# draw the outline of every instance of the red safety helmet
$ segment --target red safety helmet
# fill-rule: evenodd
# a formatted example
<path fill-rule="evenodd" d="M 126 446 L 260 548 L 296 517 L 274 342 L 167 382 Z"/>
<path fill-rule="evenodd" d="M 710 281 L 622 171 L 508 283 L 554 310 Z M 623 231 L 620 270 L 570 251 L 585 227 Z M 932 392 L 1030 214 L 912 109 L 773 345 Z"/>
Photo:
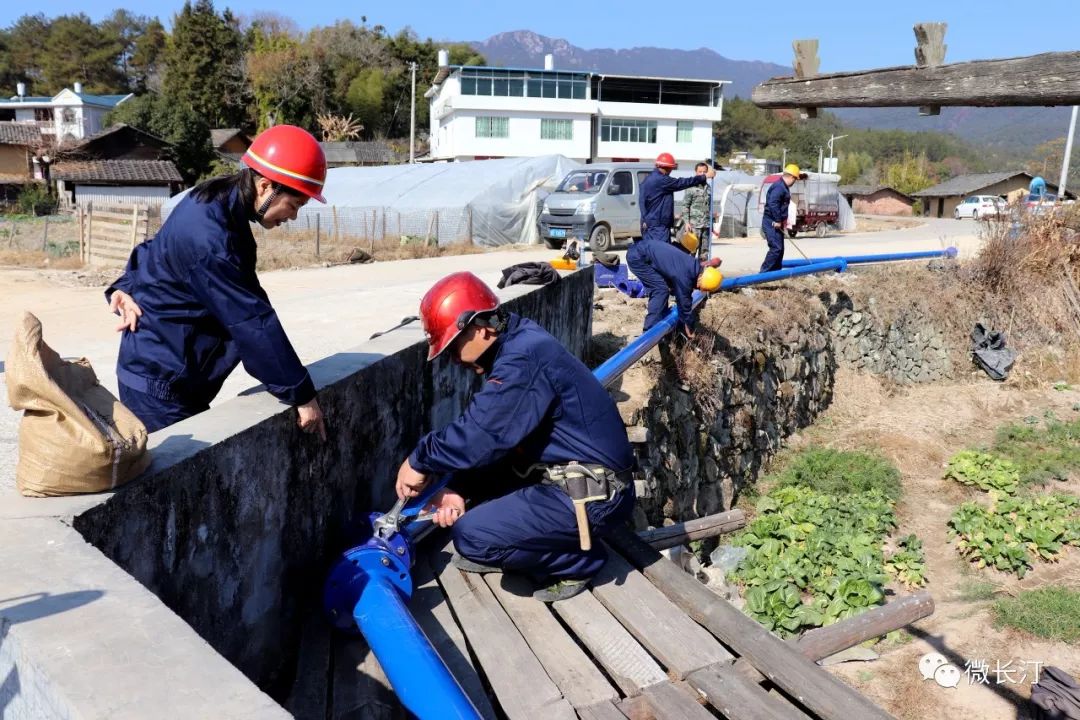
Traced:
<path fill-rule="evenodd" d="M 498 309 L 499 301 L 494 292 L 476 276 L 470 272 L 464 271 L 451 274 L 438 281 L 422 298 L 420 306 L 420 318 L 430 346 L 427 360 L 432 360 L 442 353 L 462 331 L 479 316 L 483 317 Z"/>
<path fill-rule="evenodd" d="M 654 164 L 658 167 L 673 169 L 677 167 L 677 164 L 672 154 L 667 152 L 663 152 L 658 155 Z"/>
<path fill-rule="evenodd" d="M 326 203 L 322 193 L 327 167 L 324 152 L 317 140 L 307 130 L 291 125 L 276 125 L 259 134 L 242 157 L 243 163 L 267 179 L 297 191 L 320 202 Z"/>

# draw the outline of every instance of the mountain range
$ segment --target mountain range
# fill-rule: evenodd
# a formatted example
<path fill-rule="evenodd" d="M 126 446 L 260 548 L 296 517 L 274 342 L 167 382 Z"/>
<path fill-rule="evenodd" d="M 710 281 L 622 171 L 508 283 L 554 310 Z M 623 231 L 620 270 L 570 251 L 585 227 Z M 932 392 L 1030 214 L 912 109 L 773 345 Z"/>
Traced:
<path fill-rule="evenodd" d="M 530 31 L 523 30 L 497 34 L 483 41 L 468 43 L 484 56 L 490 65 L 508 67 L 543 67 L 544 55 L 553 53 L 556 68 L 636 75 L 730 80 L 732 84 L 725 89 L 725 96 L 748 98 L 754 86 L 772 77 L 792 75 L 792 68 L 773 63 L 730 59 L 709 48 L 689 50 L 649 47 L 622 49 L 582 49 L 563 39 L 546 37 Z M 1026 152 L 1043 142 L 1064 136 L 1068 127 L 1069 109 L 1065 107 L 1032 107 L 986 108 L 942 108 L 940 116 L 920 117 L 915 108 L 831 109 L 846 124 L 860 128 L 939 131 L 951 133 L 973 144 L 1002 150 Z"/>

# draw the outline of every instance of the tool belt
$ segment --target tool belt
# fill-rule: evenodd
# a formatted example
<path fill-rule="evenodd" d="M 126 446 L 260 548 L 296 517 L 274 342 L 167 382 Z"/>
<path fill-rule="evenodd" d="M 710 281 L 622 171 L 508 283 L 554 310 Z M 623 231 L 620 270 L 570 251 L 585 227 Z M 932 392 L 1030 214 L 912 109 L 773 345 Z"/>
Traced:
<path fill-rule="evenodd" d="M 631 483 L 632 477 L 630 471 L 616 472 L 601 465 L 574 463 L 569 463 L 564 465 L 553 465 L 543 468 L 543 477 L 542 484 L 556 486 L 565 492 L 574 502 L 592 502 L 609 500 Z"/>

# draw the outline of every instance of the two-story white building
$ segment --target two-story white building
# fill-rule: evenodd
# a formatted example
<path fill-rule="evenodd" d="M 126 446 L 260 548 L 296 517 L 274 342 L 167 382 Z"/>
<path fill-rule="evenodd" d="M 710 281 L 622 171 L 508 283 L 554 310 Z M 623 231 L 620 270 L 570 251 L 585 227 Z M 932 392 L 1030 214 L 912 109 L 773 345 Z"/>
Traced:
<path fill-rule="evenodd" d="M 18 94 L 7 100 L 0 100 L 0 122 L 6 121 L 33 124 L 39 128 L 45 141 L 58 145 L 68 141 L 79 141 L 104 129 L 104 117 L 118 105 L 134 95 L 130 94 L 116 95 L 95 95 L 84 93 L 81 83 L 75 82 L 73 88 L 65 88 L 52 97 L 25 95 L 25 85 L 18 83 Z"/>
<path fill-rule="evenodd" d="M 581 162 L 624 161 L 652 161 L 661 152 L 671 152 L 683 170 L 711 156 L 713 124 L 722 120 L 723 86 L 730 81 L 681 79 L 616 75 L 591 72 L 554 70 L 550 54 L 545 60 L 545 69 L 521 69 L 449 65 L 447 51 L 439 51 L 439 71 L 426 95 L 430 103 L 430 161 L 448 161 L 560 154 Z"/>

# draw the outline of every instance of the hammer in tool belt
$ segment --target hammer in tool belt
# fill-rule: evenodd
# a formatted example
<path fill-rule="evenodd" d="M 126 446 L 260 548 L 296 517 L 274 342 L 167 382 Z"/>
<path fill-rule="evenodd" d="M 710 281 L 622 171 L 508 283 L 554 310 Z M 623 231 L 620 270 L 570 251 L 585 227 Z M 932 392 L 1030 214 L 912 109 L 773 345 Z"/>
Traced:
<path fill-rule="evenodd" d="M 597 501 L 606 501 L 608 496 L 608 488 L 606 478 L 600 478 L 591 470 L 579 464 L 573 463 L 566 466 L 565 479 L 567 492 L 573 503 L 579 534 L 580 547 L 582 551 L 589 551 L 591 547 L 591 539 L 587 509 L 587 503 Z"/>

